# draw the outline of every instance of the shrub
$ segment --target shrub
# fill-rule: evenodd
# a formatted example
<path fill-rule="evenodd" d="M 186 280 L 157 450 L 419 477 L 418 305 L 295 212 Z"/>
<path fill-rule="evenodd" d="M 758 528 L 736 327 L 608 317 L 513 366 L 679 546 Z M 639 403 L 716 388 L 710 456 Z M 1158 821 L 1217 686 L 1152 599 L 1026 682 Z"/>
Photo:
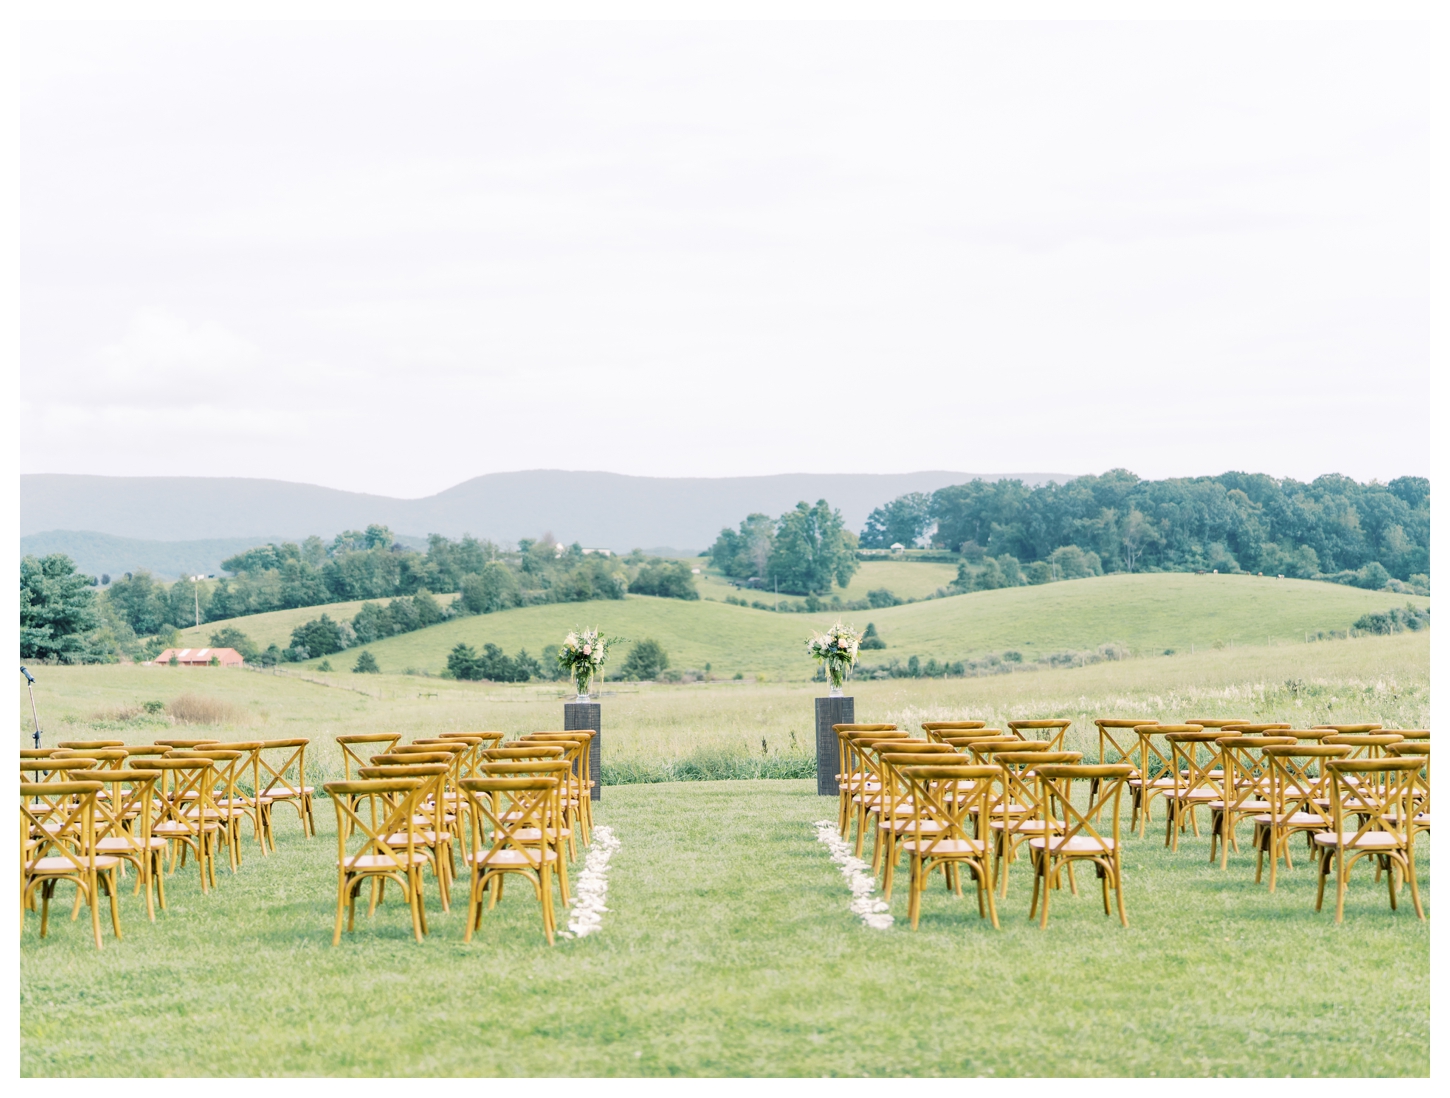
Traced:
<path fill-rule="evenodd" d="M 668 654 L 660 643 L 647 637 L 634 644 L 621 667 L 619 674 L 623 679 L 640 681 L 658 678 L 669 665 Z"/>
<path fill-rule="evenodd" d="M 871 609 L 885 608 L 898 605 L 902 602 L 888 589 L 878 588 L 867 592 L 867 600 Z"/>
<path fill-rule="evenodd" d="M 873 623 L 869 622 L 863 635 L 859 646 L 860 650 L 878 650 L 885 649 L 887 645 L 878 633 Z"/>
<path fill-rule="evenodd" d="M 1354 629 L 1360 632 L 1378 635 L 1386 635 L 1406 631 L 1417 631 L 1429 626 L 1429 609 L 1422 610 L 1408 603 L 1404 609 L 1392 608 L 1386 612 L 1367 613 L 1354 622 Z"/>
<path fill-rule="evenodd" d="M 1055 550 L 1048 556 L 1048 564 L 1056 566 L 1059 578 L 1066 580 L 1102 575 L 1103 571 L 1100 558 L 1096 552 L 1084 551 L 1075 545 L 1066 545 Z"/>
<path fill-rule="evenodd" d="M 360 654 L 353 668 L 353 673 L 380 673 L 380 668 L 373 654 L 365 648 Z"/>
<path fill-rule="evenodd" d="M 688 564 L 682 561 L 659 561 L 642 567 L 629 586 L 629 593 L 692 600 L 698 600 L 700 596 L 695 586 L 693 574 Z"/>
<path fill-rule="evenodd" d="M 227 702 L 215 698 L 191 694 L 183 694 L 172 701 L 166 708 L 169 715 L 179 723 L 215 725 L 235 720 L 239 714 L 236 708 Z"/>
<path fill-rule="evenodd" d="M 328 615 L 323 614 L 319 619 L 315 619 L 293 630 L 291 637 L 293 650 L 304 649 L 308 654 L 300 658 L 304 659 L 317 656 L 326 656 L 339 652 L 345 647 L 343 633 L 341 627 L 330 619 Z"/>

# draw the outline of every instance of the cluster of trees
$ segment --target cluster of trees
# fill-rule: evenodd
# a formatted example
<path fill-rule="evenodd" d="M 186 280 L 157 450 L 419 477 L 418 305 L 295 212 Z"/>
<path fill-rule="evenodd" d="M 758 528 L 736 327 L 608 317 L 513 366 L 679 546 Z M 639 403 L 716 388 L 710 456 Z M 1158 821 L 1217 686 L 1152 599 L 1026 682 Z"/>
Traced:
<path fill-rule="evenodd" d="M 106 662 L 114 658 L 112 645 L 104 634 L 104 622 L 96 595 L 94 578 L 78 574 L 71 559 L 63 554 L 53 554 L 40 558 L 25 556 L 20 565 L 20 654 L 22 659 L 72 663 Z"/>
<path fill-rule="evenodd" d="M 762 513 L 753 513 L 740 523 L 738 530 L 722 529 L 713 546 L 705 554 L 716 568 L 729 577 L 787 594 L 824 596 L 831 592 L 833 584 L 845 588 L 859 567 L 856 557 L 858 538 L 846 528 L 840 512 L 821 499 L 813 507 L 803 501 L 774 520 Z"/>
<path fill-rule="evenodd" d="M 486 642 L 481 653 L 475 651 L 471 645 L 459 643 L 449 652 L 445 677 L 471 681 L 526 682 L 532 678 L 557 679 L 564 675 L 546 651 L 544 660 L 537 660 L 522 648 L 516 657 L 510 657 L 496 644 Z"/>
<path fill-rule="evenodd" d="M 1145 480 L 1121 469 L 1031 489 L 1019 480 L 978 481 L 900 497 L 873 511 L 861 533 L 862 546 L 914 545 L 925 540 L 968 557 L 1015 560 L 1025 567 L 1037 562 L 1051 563 L 1054 552 L 1070 546 L 1096 556 L 1099 571 L 1250 571 L 1368 585 L 1379 575 L 1428 590 L 1430 506 L 1429 481 L 1421 477 L 1400 477 L 1383 486 L 1332 474 L 1307 483 L 1237 472 L 1208 477 Z"/>
<path fill-rule="evenodd" d="M 125 644 L 142 637 L 167 635 L 172 629 L 263 612 L 362 599 L 392 599 L 386 606 L 374 605 L 351 624 L 358 644 L 433 624 L 448 613 L 482 613 L 535 604 L 623 598 L 627 592 L 698 600 L 693 574 L 685 563 L 650 557 L 638 550 L 622 558 L 587 553 L 577 544 L 561 549 L 548 534 L 542 539 L 522 539 L 514 551 L 468 536 L 455 541 L 434 534 L 425 553 L 400 545 L 386 526 L 371 525 L 364 531 L 346 531 L 327 543 L 317 537 L 255 547 L 223 561 L 223 568 L 233 574 L 215 582 L 180 580 L 167 586 L 144 571 L 129 573 L 106 588 L 101 607 L 117 626 Z M 455 593 L 460 596 L 447 613 L 429 595 Z"/>
<path fill-rule="evenodd" d="M 986 590 L 1030 584 L 1038 584 L 1103 575 L 1102 561 L 1096 552 L 1069 545 L 1054 550 L 1046 559 L 1023 564 L 1010 554 L 988 557 L 982 551 L 969 552 L 959 564 L 956 578 L 952 585 L 952 593 Z"/>

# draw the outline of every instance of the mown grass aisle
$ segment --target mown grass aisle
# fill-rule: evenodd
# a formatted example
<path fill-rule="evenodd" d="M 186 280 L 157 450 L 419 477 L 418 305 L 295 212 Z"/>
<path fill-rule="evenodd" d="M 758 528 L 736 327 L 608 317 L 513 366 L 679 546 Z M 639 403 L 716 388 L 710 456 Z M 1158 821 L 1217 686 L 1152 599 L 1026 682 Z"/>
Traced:
<path fill-rule="evenodd" d="M 1000 934 L 978 921 L 974 904 L 933 887 L 916 934 L 906 926 L 904 888 L 893 897 L 894 928 L 870 930 L 849 910 L 850 890 L 810 825 L 835 809 L 806 781 L 682 783 L 609 788 L 598 818 L 617 834 L 602 931 L 552 948 L 542 942 L 537 907 L 515 883 L 470 946 L 462 944 L 462 904 L 445 917 L 430 891 L 430 940 L 416 946 L 397 900 L 330 949 L 334 880 L 330 805 L 318 803 L 319 839 L 309 842 L 284 818 L 274 858 L 248 850 L 242 871 L 205 898 L 185 871 L 167 887 L 172 909 L 152 927 L 129 894 L 123 900 L 124 939 L 96 954 L 78 925 L 64 922 L 42 943 L 31 919 L 21 943 L 21 1054 L 25 1074 L 1073 1074 L 1422 1074 L 1428 1070 L 1428 929 L 1405 907 L 1394 917 L 1365 870 L 1356 871 L 1343 928 L 1312 911 L 1313 877 L 1301 864 L 1272 896 L 1254 884 L 1247 853 L 1223 873 L 1206 865 L 1207 840 L 1187 839 L 1176 856 L 1163 852 L 1160 829 L 1130 844 L 1125 885 L 1131 928 L 1103 917 L 1091 879 L 1080 898 L 1055 900 L 1046 932 L 1025 919 L 1031 878 L 1015 866 Z M 1421 881 L 1428 902 L 1428 842 L 1421 843 Z"/>

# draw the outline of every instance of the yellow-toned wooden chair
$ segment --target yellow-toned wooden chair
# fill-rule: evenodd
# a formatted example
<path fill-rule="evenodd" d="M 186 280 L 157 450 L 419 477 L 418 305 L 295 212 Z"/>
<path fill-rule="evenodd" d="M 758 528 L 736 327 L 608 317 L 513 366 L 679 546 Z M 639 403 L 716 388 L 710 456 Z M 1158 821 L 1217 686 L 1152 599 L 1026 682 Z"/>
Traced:
<path fill-rule="evenodd" d="M 1167 818 L 1164 844 L 1177 852 L 1179 835 L 1191 824 L 1194 835 L 1199 835 L 1196 810 L 1224 800 L 1223 770 L 1219 746 L 1216 741 L 1221 738 L 1219 730 L 1202 730 L 1166 733 L 1164 737 L 1170 747 L 1170 771 L 1174 785 L 1162 792 Z"/>
<path fill-rule="evenodd" d="M 932 872 L 941 869 L 947 886 L 958 896 L 962 895 L 960 875 L 963 866 L 971 872 L 976 886 L 980 917 L 989 918 L 994 928 L 999 928 L 989 836 L 969 834 L 969 822 L 985 818 L 993 798 L 993 789 L 1000 776 L 998 768 L 959 762 L 953 765 L 939 765 L 937 756 L 919 752 L 913 757 L 921 761 L 899 763 L 899 774 L 905 782 L 912 808 L 909 827 L 903 834 L 901 845 L 909 860 L 909 914 L 913 931 L 918 927 L 922 899 Z"/>
<path fill-rule="evenodd" d="M 216 749 L 176 750 L 170 751 L 166 758 L 205 758 L 213 761 L 212 786 L 207 805 L 194 804 L 186 810 L 190 813 L 204 812 L 218 821 L 220 825 L 217 837 L 227 848 L 230 870 L 234 875 L 241 863 L 241 821 L 251 817 L 252 806 L 239 795 L 238 783 L 251 753 L 243 751 Z"/>
<path fill-rule="evenodd" d="M 1035 751 L 1048 751 L 1052 749 L 1050 741 L 1038 740 L 1027 740 L 1014 736 L 1000 736 L 998 737 L 985 737 L 969 742 L 964 753 L 970 757 L 974 764 L 987 765 L 992 763 L 992 757 L 999 751 L 1016 751 L 1020 750 Z"/>
<path fill-rule="evenodd" d="M 401 733 L 381 733 L 340 735 L 334 738 L 342 753 L 344 780 L 353 780 L 359 767 L 370 765 L 369 758 L 375 754 L 389 754 L 401 738 Z"/>
<path fill-rule="evenodd" d="M 21 780 L 33 782 L 85 780 L 80 775 L 96 769 L 98 760 L 85 756 L 61 757 L 51 756 L 46 758 L 21 759 L 19 766 Z"/>
<path fill-rule="evenodd" d="M 119 859 L 96 851 L 95 824 L 97 797 L 103 787 L 98 781 L 52 781 L 40 783 L 21 781 L 21 845 L 21 922 L 38 889 L 40 896 L 40 938 L 47 936 L 50 901 L 59 882 L 71 882 L 77 889 L 77 899 L 89 905 L 95 947 L 102 948 L 99 912 L 99 892 L 103 890 L 108 894 L 113 934 L 119 940 L 122 935 L 116 896 Z"/>
<path fill-rule="evenodd" d="M 144 891 L 148 920 L 155 922 L 156 892 L 163 887 L 164 871 L 162 861 L 166 848 L 166 840 L 152 835 L 152 828 L 157 810 L 156 786 L 162 775 L 161 771 L 138 769 L 109 769 L 95 773 L 95 779 L 103 783 L 104 796 L 97 796 L 95 826 L 96 847 L 98 854 L 117 858 L 124 863 L 134 866 L 137 872 L 136 892 Z M 161 908 L 165 907 L 164 890 L 159 896 Z"/>
<path fill-rule="evenodd" d="M 888 794 L 887 781 L 881 757 L 883 751 L 892 749 L 891 744 L 909 744 L 916 742 L 906 733 L 899 731 L 880 732 L 854 732 L 846 733 L 852 740 L 853 749 L 859 753 L 863 774 L 861 783 L 862 792 L 852 798 L 857 807 L 856 856 L 860 857 L 868 829 L 872 836 L 873 846 L 872 861 L 873 873 L 879 872 L 882 850 L 880 823 L 895 808 L 887 803 Z"/>
<path fill-rule="evenodd" d="M 1319 852 L 1319 878 L 1315 911 L 1322 910 L 1326 880 L 1333 864 L 1336 881 L 1336 923 L 1342 923 L 1345 895 L 1352 866 L 1369 854 L 1387 871 L 1390 909 L 1396 911 L 1400 877 L 1409 883 L 1415 911 L 1420 920 L 1425 918 L 1418 891 L 1411 836 L 1404 822 L 1411 816 L 1413 777 L 1420 768 L 1420 759 L 1392 757 L 1330 760 L 1326 765 L 1331 793 L 1332 830 L 1314 833 L 1313 840 Z M 1359 818 L 1358 826 L 1352 828 L 1347 819 L 1351 816 Z"/>
<path fill-rule="evenodd" d="M 1338 733 L 1333 736 L 1326 737 L 1319 742 L 1328 745 L 1344 745 L 1351 747 L 1350 759 L 1385 757 L 1388 748 L 1404 741 L 1404 736 L 1395 732 L 1377 732 L 1375 733 Z"/>
<path fill-rule="evenodd" d="M 891 897 L 900 837 L 911 826 L 913 809 L 905 783 L 899 772 L 899 765 L 939 760 L 945 765 L 959 765 L 966 761 L 948 745 L 913 739 L 893 739 L 875 742 L 876 759 L 882 780 L 881 800 L 876 810 L 877 833 L 873 850 L 873 872 L 883 872 L 882 898 L 889 903 Z"/>
<path fill-rule="evenodd" d="M 569 830 L 569 859 L 578 857 L 574 837 L 578 833 L 580 843 L 588 845 L 590 837 L 587 819 L 587 804 L 592 785 L 589 755 L 593 732 L 586 731 L 579 733 L 533 733 L 524 742 L 551 744 L 565 747 L 564 759 L 569 765 L 561 778 L 560 802 Z"/>
<path fill-rule="evenodd" d="M 1043 719 L 1041 720 L 1022 720 L 1006 722 L 1009 732 L 1023 739 L 1041 739 L 1048 743 L 1048 749 L 1054 751 L 1063 750 L 1063 743 L 1072 722 L 1066 719 Z"/>
<path fill-rule="evenodd" d="M 1331 824 L 1329 814 L 1319 806 L 1326 798 L 1329 773 L 1327 763 L 1347 756 L 1351 750 L 1347 746 L 1298 741 L 1297 730 L 1286 730 L 1286 735 L 1297 737 L 1294 746 L 1274 745 L 1261 749 L 1269 764 L 1269 812 L 1255 817 L 1256 883 L 1261 882 L 1265 856 L 1270 863 L 1269 891 L 1276 890 L 1278 860 L 1283 857 L 1287 868 L 1292 868 L 1290 842 L 1295 834 L 1304 833 L 1313 852 L 1313 833 L 1327 829 Z"/>
<path fill-rule="evenodd" d="M 492 777 L 464 779 L 462 785 L 469 797 L 470 847 L 465 859 L 470 872 L 470 898 L 464 938 L 467 942 L 481 925 L 484 908 L 483 899 L 486 891 L 490 911 L 502 896 L 504 879 L 510 875 L 522 876 L 531 883 L 541 907 L 545 935 L 550 945 L 554 944 L 555 928 L 552 877 L 556 876 L 561 859 L 546 838 L 559 788 L 558 779 L 550 776 L 526 777 Z"/>
<path fill-rule="evenodd" d="M 1132 731 L 1136 727 L 1158 724 L 1156 720 L 1137 718 L 1100 718 L 1093 721 L 1098 733 L 1097 763 L 1127 762 L 1133 766 L 1138 748 L 1137 740 Z M 1092 791 L 1096 792 L 1096 783 L 1092 783 Z M 1134 778 L 1138 777 L 1135 766 Z"/>
<path fill-rule="evenodd" d="M 1082 752 L 1053 752 L 1046 749 L 1049 745 L 1040 741 L 1029 741 L 1038 750 L 996 751 L 989 756 L 991 763 L 1001 770 L 1001 796 L 989 805 L 989 825 L 992 838 L 1000 900 L 1006 900 L 1010 865 L 1016 858 L 1016 851 L 1031 839 L 1048 834 L 1055 825 L 1059 814 L 1045 809 L 1038 801 L 1041 791 L 1033 767 L 1051 764 L 1079 764 L 1082 760 Z"/>
<path fill-rule="evenodd" d="M 126 746 L 124 740 L 98 739 L 96 740 L 75 740 L 59 741 L 55 744 L 57 749 L 86 750 L 122 748 Z"/>
<path fill-rule="evenodd" d="M 333 946 L 340 944 L 345 910 L 348 933 L 354 930 L 356 900 L 364 882 L 373 882 L 370 916 L 381 897 L 383 883 L 390 880 L 398 884 L 409 907 L 415 940 L 421 942 L 427 931 L 422 869 L 431 860 L 418 837 L 422 827 L 417 823 L 433 775 L 422 777 L 398 776 L 327 783 L 322 786 L 333 803 L 337 817 L 338 857 L 338 891 Z M 356 834 L 362 836 L 354 854 L 348 852 L 348 839 Z M 404 837 L 401 846 L 391 841 L 398 836 Z"/>
<path fill-rule="evenodd" d="M 881 795 L 881 782 L 874 756 L 867 757 L 861 745 L 877 739 L 910 740 L 909 733 L 889 726 L 874 730 L 861 730 L 853 726 L 843 725 L 836 729 L 839 757 L 838 787 L 841 833 L 843 839 L 849 839 L 854 822 L 856 829 L 855 853 L 861 857 L 869 814 L 879 803 Z"/>
<path fill-rule="evenodd" d="M 203 893 L 216 886 L 215 865 L 215 849 L 222 825 L 220 815 L 212 802 L 214 783 L 214 760 L 204 757 L 179 757 L 170 754 L 146 760 L 146 768 L 163 774 L 157 785 L 157 813 L 152 826 L 152 836 L 166 840 L 171 857 L 167 872 L 173 872 L 191 855 L 196 859 Z"/>
<path fill-rule="evenodd" d="M 1242 734 L 1236 726 L 1233 734 L 1216 738 L 1223 770 L 1221 798 L 1209 802 L 1211 844 L 1208 862 L 1219 860 L 1221 869 L 1227 869 L 1229 847 L 1238 852 L 1236 829 L 1241 820 L 1270 813 L 1273 809 L 1270 787 L 1269 760 L 1262 752 L 1269 746 L 1295 746 L 1294 737 L 1253 734 Z"/>
<path fill-rule="evenodd" d="M 500 778 L 549 777 L 560 783 L 547 806 L 548 820 L 543 829 L 543 837 L 549 847 L 559 856 L 554 865 L 562 904 L 568 906 L 571 902 L 568 874 L 569 848 L 571 840 L 570 822 L 564 803 L 570 764 L 566 759 L 538 759 L 512 762 L 485 763 L 483 777 Z M 537 837 L 528 832 L 519 832 L 519 838 L 532 840 Z M 508 818 L 512 819 L 518 810 L 512 809 Z"/>
<path fill-rule="evenodd" d="M 1151 818 L 1152 800 L 1175 787 L 1174 767 L 1171 748 L 1164 737 L 1171 733 L 1201 732 L 1204 726 L 1197 724 L 1163 725 L 1155 723 L 1135 726 L 1133 731 L 1138 743 L 1138 757 L 1134 766 L 1136 773 L 1128 779 L 1132 810 L 1130 828 L 1137 830 L 1140 838 L 1146 836 L 1147 823 Z M 1162 744 L 1153 742 L 1156 736 Z"/>
<path fill-rule="evenodd" d="M 409 829 L 393 831 L 384 837 L 395 848 L 404 846 L 424 851 L 438 883 L 441 909 L 446 913 L 451 910 L 451 886 L 456 874 L 454 855 L 454 833 L 443 799 L 452 758 L 426 762 L 394 762 L 359 768 L 359 779 L 364 780 L 387 780 L 395 778 L 421 781 L 423 785 L 416 814 Z M 423 759 L 423 754 L 393 756 L 405 759 Z M 380 890 L 370 904 L 370 915 L 380 896 Z M 384 882 L 378 881 L 377 890 L 384 888 Z"/>
<path fill-rule="evenodd" d="M 862 762 L 852 746 L 852 736 L 861 733 L 871 733 L 885 736 L 896 735 L 902 738 L 909 738 L 909 734 L 899 729 L 893 724 L 865 724 L 843 723 L 831 726 L 838 748 L 838 770 L 835 776 L 838 788 L 838 829 L 843 838 L 848 838 L 853 816 L 854 798 L 859 794 L 862 781 Z"/>
<path fill-rule="evenodd" d="M 946 733 L 977 731 L 986 727 L 986 721 L 967 720 L 963 721 L 942 721 L 922 722 L 921 727 L 930 742 L 944 742 L 941 734 Z"/>
<path fill-rule="evenodd" d="M 60 748 L 43 748 L 39 749 L 29 748 L 21 748 L 19 757 L 23 761 L 49 758 L 57 752 Z"/>
<path fill-rule="evenodd" d="M 310 741 L 306 737 L 266 740 L 258 754 L 261 788 L 256 799 L 266 841 L 272 851 L 276 850 L 272 808 L 278 804 L 288 804 L 297 811 L 305 837 L 316 837 L 316 830 L 313 809 L 313 787 L 306 783 L 305 753 Z"/>
<path fill-rule="evenodd" d="M 1213 730 L 1228 729 L 1250 725 L 1250 721 L 1244 718 L 1213 718 L 1191 717 L 1181 722 L 1185 725 L 1195 725 L 1206 730 Z"/>
<path fill-rule="evenodd" d="M 1384 727 L 1379 723 L 1359 723 L 1357 724 L 1325 724 L 1313 726 L 1314 730 L 1329 730 L 1339 734 L 1350 734 L 1354 735 L 1367 734 L 1379 731 Z"/>
<path fill-rule="evenodd" d="M 1047 926 L 1049 901 L 1052 891 L 1060 886 L 1060 873 L 1077 860 L 1091 863 L 1102 883 L 1104 914 L 1111 914 L 1109 891 L 1115 893 L 1121 925 L 1128 927 L 1123 891 L 1122 846 L 1120 831 L 1120 796 L 1134 769 L 1129 763 L 1089 765 L 1043 764 L 1033 770 L 1040 787 L 1037 800 L 1050 815 L 1049 834 L 1029 839 L 1035 869 L 1033 899 L 1028 918 L 1035 916 L 1040 897 L 1042 928 Z M 1089 797 L 1085 809 L 1080 811 L 1073 803 L 1072 782 L 1098 778 L 1097 792 Z"/>

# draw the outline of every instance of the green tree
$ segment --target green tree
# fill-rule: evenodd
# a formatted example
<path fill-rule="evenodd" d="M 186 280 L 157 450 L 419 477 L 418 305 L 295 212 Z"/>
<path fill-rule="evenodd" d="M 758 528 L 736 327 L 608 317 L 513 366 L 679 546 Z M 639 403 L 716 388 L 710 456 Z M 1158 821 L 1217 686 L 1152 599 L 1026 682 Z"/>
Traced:
<path fill-rule="evenodd" d="M 833 582 L 845 588 L 859 567 L 855 554 L 857 539 L 845 526 L 840 513 L 822 499 L 813 508 L 803 501 L 780 518 L 777 525 L 774 546 L 768 562 L 767 577 L 772 583 L 778 582 L 780 591 L 794 594 L 821 595 L 829 593 Z"/>
<path fill-rule="evenodd" d="M 344 646 L 341 627 L 330 619 L 329 615 L 324 614 L 318 619 L 312 620 L 293 630 L 291 640 L 293 649 L 305 649 L 308 654 L 307 658 L 330 655 L 341 651 Z"/>
<path fill-rule="evenodd" d="M 461 601 L 471 613 L 490 613 L 517 605 L 518 599 L 518 584 L 513 573 L 504 562 L 495 560 L 486 563 L 480 572 L 464 578 L 459 588 Z"/>
<path fill-rule="evenodd" d="M 27 556 L 22 559 L 20 571 L 20 656 L 28 660 L 51 660 L 68 663 L 109 662 L 116 657 L 93 636 L 102 624 L 91 577 L 77 573 L 71 559 L 63 554 L 51 554 L 41 558 Z"/>
<path fill-rule="evenodd" d="M 669 665 L 669 657 L 660 642 L 647 638 L 634 643 L 620 669 L 620 677 L 625 680 L 640 681 L 656 679 Z"/>
<path fill-rule="evenodd" d="M 742 521 L 737 532 L 727 528 L 722 529 L 709 553 L 713 566 L 726 575 L 741 580 L 765 576 L 775 537 L 775 524 L 767 514 L 753 512 Z"/>
<path fill-rule="evenodd" d="M 863 635 L 859 646 L 860 650 L 884 650 L 887 646 L 878 633 L 873 623 L 868 622 L 866 629 Z"/>
<path fill-rule="evenodd" d="M 874 510 L 868 518 L 860 536 L 860 545 L 869 548 L 888 548 L 898 542 L 909 549 L 925 536 L 932 523 L 932 496 L 927 493 L 916 492 L 903 495 Z"/>
<path fill-rule="evenodd" d="M 481 678 L 478 667 L 478 656 L 472 646 L 459 642 L 450 652 L 447 659 L 447 671 L 450 677 L 461 680 L 475 680 Z"/>
<path fill-rule="evenodd" d="M 107 589 L 106 595 L 122 620 L 139 636 L 153 635 L 172 623 L 170 606 L 165 589 L 155 582 L 148 570 L 139 569 L 112 583 Z"/>
<path fill-rule="evenodd" d="M 369 650 L 363 649 L 360 653 L 353 669 L 353 673 L 371 673 L 375 674 L 381 671 L 375 658 Z"/>
<path fill-rule="evenodd" d="M 258 647 L 243 631 L 234 626 L 227 626 L 210 634 L 210 645 L 219 648 L 231 648 L 238 652 L 247 663 L 255 664 L 260 654 Z"/>
<path fill-rule="evenodd" d="M 694 582 L 694 576 L 688 564 L 683 561 L 662 561 L 652 563 L 641 568 L 629 586 L 630 593 L 697 601 L 700 597 Z"/>

